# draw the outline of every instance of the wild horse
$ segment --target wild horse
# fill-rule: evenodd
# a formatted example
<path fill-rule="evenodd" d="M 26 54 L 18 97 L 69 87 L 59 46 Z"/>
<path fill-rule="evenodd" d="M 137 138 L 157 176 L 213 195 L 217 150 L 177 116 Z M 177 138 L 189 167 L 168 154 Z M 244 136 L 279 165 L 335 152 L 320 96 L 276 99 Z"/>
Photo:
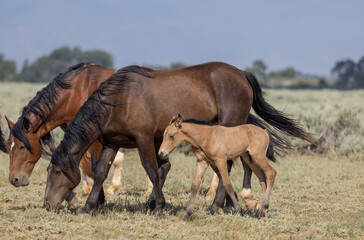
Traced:
<path fill-rule="evenodd" d="M 80 63 L 68 69 L 67 72 L 59 74 L 53 81 L 40 91 L 36 95 L 24 108 L 20 117 L 15 124 L 7 118 L 9 127 L 11 130 L 9 141 L 8 152 L 10 156 L 10 169 L 9 180 L 13 186 L 25 186 L 29 184 L 29 178 L 35 165 L 40 158 L 42 154 L 46 154 L 44 147 L 46 145 L 50 146 L 51 150 L 55 149 L 50 133 L 50 131 L 59 126 L 65 130 L 72 120 L 81 106 L 98 86 L 115 72 L 100 65 Z M 87 195 L 91 189 L 93 181 L 90 156 L 103 146 L 96 143 L 90 147 L 90 152 L 86 153 L 81 162 L 80 166 L 84 174 L 84 181 L 83 190 Z M 121 167 L 124 155 L 121 151 L 115 163 L 115 173 L 112 184 L 108 190 L 112 194 L 119 188 L 121 183 L 118 177 L 121 173 Z"/>
<path fill-rule="evenodd" d="M 271 106 L 263 99 L 261 89 L 255 77 L 250 73 L 242 71 L 230 65 L 218 61 L 174 70 L 156 71 L 151 69 L 137 66 L 131 66 L 121 69 L 100 85 L 80 109 L 66 131 L 63 139 L 53 155 L 48 170 L 47 184 L 45 196 L 45 204 L 48 209 L 58 209 L 61 203 L 65 198 L 80 182 L 80 173 L 78 167 L 81 157 L 93 142 L 97 140 L 102 143 L 103 149 L 100 159 L 96 164 L 96 156 L 92 157 L 94 164 L 94 185 L 82 212 L 90 214 L 95 210 L 98 204 L 103 202 L 103 191 L 102 186 L 118 148 L 138 148 L 142 163 L 154 186 L 153 192 L 148 201 L 149 206 L 154 209 L 154 213 L 159 214 L 165 205 L 165 201 L 162 190 L 170 165 L 169 159 L 161 159 L 157 153 L 163 138 L 163 133 L 173 115 L 180 113 L 186 117 L 218 123 L 227 126 L 245 125 L 252 105 L 257 114 L 270 124 L 282 132 L 312 142 L 310 135 L 301 129 L 294 120 L 286 117 Z M 221 179 L 219 179 L 219 189 L 213 204 L 214 208 L 223 206 L 226 192 L 222 189 Z M 250 188 L 251 169 L 244 168 L 247 172 L 244 181 L 244 188 Z M 277 137 L 277 141 L 285 142 Z"/>
<path fill-rule="evenodd" d="M 240 157 L 244 159 L 244 163 L 249 165 L 259 179 L 263 192 L 263 200 L 261 206 L 260 216 L 268 216 L 269 199 L 276 175 L 276 171 L 269 164 L 266 159 L 267 154 L 274 160 L 274 152 L 272 148 L 269 148 L 269 136 L 266 131 L 252 124 L 248 124 L 232 127 L 227 127 L 196 120 L 192 119 L 182 119 L 181 115 L 173 117 L 169 125 L 166 129 L 163 138 L 158 154 L 162 158 L 168 158 L 169 154 L 179 145 L 184 141 L 188 142 L 192 145 L 192 149 L 197 159 L 197 165 L 194 179 L 191 188 L 191 194 L 184 218 L 186 221 L 193 212 L 195 198 L 202 179 L 208 166 L 211 165 L 215 172 L 221 176 L 224 188 L 234 203 L 235 213 L 241 214 L 241 208 L 235 195 L 234 190 L 229 177 L 227 166 L 228 159 L 236 159 Z"/>

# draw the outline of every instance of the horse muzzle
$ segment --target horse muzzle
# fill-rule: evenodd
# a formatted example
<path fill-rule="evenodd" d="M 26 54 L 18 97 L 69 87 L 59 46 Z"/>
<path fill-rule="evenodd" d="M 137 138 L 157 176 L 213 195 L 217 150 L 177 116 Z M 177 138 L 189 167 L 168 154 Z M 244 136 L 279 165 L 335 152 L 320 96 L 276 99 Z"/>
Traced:
<path fill-rule="evenodd" d="M 27 176 L 24 176 L 20 177 L 14 177 L 10 179 L 9 180 L 12 185 L 16 187 L 25 186 L 29 185 L 29 180 Z"/>
<path fill-rule="evenodd" d="M 169 154 L 162 151 L 162 152 L 159 153 L 159 157 L 162 159 L 167 159 L 169 156 Z"/>

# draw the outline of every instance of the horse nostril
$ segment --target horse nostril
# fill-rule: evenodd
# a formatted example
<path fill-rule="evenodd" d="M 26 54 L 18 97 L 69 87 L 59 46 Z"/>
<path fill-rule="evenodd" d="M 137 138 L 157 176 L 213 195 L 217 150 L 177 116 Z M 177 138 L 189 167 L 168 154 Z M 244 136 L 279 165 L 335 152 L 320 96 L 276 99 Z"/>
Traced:
<path fill-rule="evenodd" d="M 19 179 L 17 178 L 13 178 L 11 182 L 12 182 L 13 185 L 17 185 L 19 183 Z"/>

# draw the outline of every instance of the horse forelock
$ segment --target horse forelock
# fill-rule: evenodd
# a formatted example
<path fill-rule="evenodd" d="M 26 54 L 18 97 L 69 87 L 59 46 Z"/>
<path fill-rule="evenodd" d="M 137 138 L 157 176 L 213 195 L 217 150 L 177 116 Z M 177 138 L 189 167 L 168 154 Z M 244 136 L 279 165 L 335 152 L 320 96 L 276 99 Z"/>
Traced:
<path fill-rule="evenodd" d="M 16 138 L 21 142 L 22 142 L 28 151 L 32 153 L 32 147 L 28 138 L 23 128 L 23 125 L 24 117 L 16 122 L 11 130 L 10 134 L 14 136 Z"/>

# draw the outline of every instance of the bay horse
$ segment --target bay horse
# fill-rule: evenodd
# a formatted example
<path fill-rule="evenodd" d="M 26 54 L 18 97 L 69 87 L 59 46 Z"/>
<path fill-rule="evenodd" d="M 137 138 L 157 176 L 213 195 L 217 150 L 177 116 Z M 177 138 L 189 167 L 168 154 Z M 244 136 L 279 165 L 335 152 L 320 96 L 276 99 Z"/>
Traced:
<path fill-rule="evenodd" d="M 60 74 L 50 83 L 44 88 L 37 92 L 36 96 L 23 108 L 22 113 L 18 120 L 15 124 L 6 117 L 10 131 L 9 142 L 10 167 L 9 182 L 16 187 L 29 185 L 29 178 L 35 165 L 42 155 L 46 155 L 45 146 L 49 146 L 51 152 L 55 149 L 53 140 L 51 136 L 50 131 L 59 126 L 65 130 L 76 114 L 78 110 L 91 94 L 104 81 L 115 72 L 99 65 L 88 63 L 81 63 L 69 68 L 66 72 Z M 83 192 L 89 195 L 93 182 L 93 176 L 90 157 L 92 153 L 97 152 L 102 146 L 96 142 L 85 155 L 82 159 L 80 166 L 84 175 L 83 186 Z M 121 184 L 120 177 L 122 169 L 122 163 L 124 159 L 124 153 L 120 152 L 115 162 L 115 171 L 112 183 L 106 192 L 112 194 L 118 190 Z"/>
<path fill-rule="evenodd" d="M 65 198 L 80 182 L 80 173 L 78 167 L 81 157 L 93 142 L 97 140 L 103 144 L 103 151 L 97 164 L 94 156 L 94 186 L 81 213 L 92 214 L 102 200 L 102 186 L 118 148 L 138 148 L 142 164 L 154 186 L 153 191 L 148 201 L 152 213 L 160 214 L 165 204 L 162 188 L 171 165 L 168 159 L 161 159 L 157 153 L 163 138 L 163 133 L 171 118 L 178 113 L 190 118 L 214 122 L 227 126 L 233 126 L 245 124 L 248 118 L 251 105 L 259 116 L 282 132 L 294 136 L 313 142 L 309 134 L 300 128 L 295 120 L 286 117 L 267 103 L 264 99 L 258 82 L 254 75 L 222 62 L 212 62 L 178 69 L 158 71 L 138 66 L 131 66 L 120 69 L 101 85 L 89 98 L 80 109 L 66 131 L 63 139 L 52 156 L 50 165 L 48 169 L 47 184 L 45 195 L 45 205 L 47 209 L 57 210 Z M 220 177 L 219 182 L 219 188 L 212 206 L 216 208 L 224 205 L 225 195 Z M 244 183 L 250 183 L 251 175 L 251 169 L 250 176 L 244 178 Z"/>
<path fill-rule="evenodd" d="M 268 216 L 269 199 L 276 175 L 276 171 L 269 165 L 266 158 L 266 154 L 273 154 L 272 149 L 268 152 L 270 138 L 267 132 L 261 128 L 251 124 L 241 125 L 233 127 L 227 127 L 195 120 L 191 119 L 183 120 L 181 115 L 173 117 L 169 125 L 165 130 L 162 143 L 159 149 L 158 154 L 162 159 L 167 158 L 174 149 L 184 141 L 188 142 L 192 145 L 192 149 L 197 159 L 197 166 L 194 179 L 191 188 L 191 196 L 183 219 L 187 220 L 193 212 L 195 198 L 200 186 L 201 180 L 209 164 L 216 173 L 221 177 L 224 188 L 234 203 L 235 213 L 241 213 L 241 208 L 235 195 L 233 187 L 230 180 L 227 165 L 227 160 L 242 157 L 244 163 L 248 165 L 259 178 L 263 193 L 260 216 Z"/>

